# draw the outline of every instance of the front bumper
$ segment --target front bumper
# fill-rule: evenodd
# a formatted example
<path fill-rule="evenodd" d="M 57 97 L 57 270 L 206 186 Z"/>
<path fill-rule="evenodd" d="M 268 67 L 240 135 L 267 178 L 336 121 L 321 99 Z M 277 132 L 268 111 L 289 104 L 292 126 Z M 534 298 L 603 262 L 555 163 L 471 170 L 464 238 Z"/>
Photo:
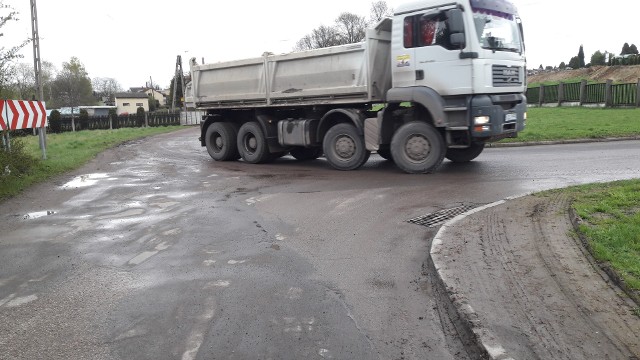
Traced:
<path fill-rule="evenodd" d="M 518 132 L 522 131 L 525 127 L 527 104 L 526 97 L 522 94 L 506 94 L 502 95 L 478 95 L 473 97 L 471 101 L 471 135 L 474 140 L 487 141 L 498 140 L 507 137 L 516 137 Z"/>

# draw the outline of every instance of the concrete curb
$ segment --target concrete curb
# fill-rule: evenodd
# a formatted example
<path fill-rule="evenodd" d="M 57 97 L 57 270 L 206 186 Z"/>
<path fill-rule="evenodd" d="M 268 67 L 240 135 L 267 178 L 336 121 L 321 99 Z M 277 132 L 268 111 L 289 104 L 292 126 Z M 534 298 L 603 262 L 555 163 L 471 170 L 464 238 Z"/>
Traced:
<path fill-rule="evenodd" d="M 485 324 L 481 323 L 477 314 L 462 291 L 455 287 L 454 277 L 444 265 L 444 256 L 441 251 L 444 239 L 449 228 L 469 216 L 484 210 L 507 203 L 509 201 L 524 197 L 532 194 L 532 192 L 506 198 L 496 202 L 476 208 L 459 215 L 443 224 L 433 239 L 430 254 L 431 262 L 437 274 L 436 278 L 441 284 L 456 313 L 458 320 L 456 325 L 464 327 L 459 331 L 470 335 L 473 347 L 478 349 L 480 357 L 495 360 L 514 360 L 508 354 L 497 338 L 488 328 Z"/>
<path fill-rule="evenodd" d="M 633 136 L 629 137 L 610 138 L 588 139 L 577 139 L 565 140 L 549 141 L 527 142 L 503 143 L 487 143 L 485 147 L 489 148 L 516 147 L 518 147 L 548 145 L 574 144 L 585 143 L 593 143 L 606 142 L 623 141 L 640 140 L 640 136 Z"/>

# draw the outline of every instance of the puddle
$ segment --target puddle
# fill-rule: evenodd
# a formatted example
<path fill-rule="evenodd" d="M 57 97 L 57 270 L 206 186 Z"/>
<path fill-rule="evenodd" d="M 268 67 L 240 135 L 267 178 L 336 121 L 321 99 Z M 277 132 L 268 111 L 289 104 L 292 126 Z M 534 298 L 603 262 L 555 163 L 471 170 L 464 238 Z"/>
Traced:
<path fill-rule="evenodd" d="M 49 211 L 44 211 L 29 213 L 23 216 L 23 219 L 26 220 L 35 219 L 52 215 L 57 214 L 55 213 L 57 212 L 48 210 Z"/>
<path fill-rule="evenodd" d="M 79 176 L 67 183 L 62 186 L 63 189 L 75 188 L 86 187 L 94 185 L 100 180 L 109 178 L 107 174 L 101 173 L 96 173 L 94 174 L 88 174 Z"/>

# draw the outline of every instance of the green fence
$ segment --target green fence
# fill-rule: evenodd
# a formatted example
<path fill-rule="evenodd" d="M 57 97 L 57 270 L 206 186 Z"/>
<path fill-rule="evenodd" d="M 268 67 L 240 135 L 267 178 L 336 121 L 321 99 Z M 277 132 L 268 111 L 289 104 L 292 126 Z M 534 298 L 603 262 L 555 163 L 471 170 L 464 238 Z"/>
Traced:
<path fill-rule="evenodd" d="M 571 104 L 588 105 L 601 105 L 609 107 L 640 107 L 640 80 L 638 83 L 614 84 L 611 80 L 604 83 L 599 83 L 589 84 L 584 80 L 580 82 L 568 83 L 562 83 L 555 85 L 546 85 L 531 87 L 527 89 L 527 98 L 529 104 L 538 105 L 547 105 L 554 104 L 559 106 Z"/>
<path fill-rule="evenodd" d="M 72 131 L 75 125 L 75 131 L 84 130 L 99 130 L 125 128 L 142 127 L 147 125 L 151 127 L 163 126 L 180 125 L 180 112 L 173 113 L 162 113 L 156 114 L 152 113 L 148 113 L 146 118 L 135 114 L 127 115 L 120 115 L 112 118 L 107 116 L 97 116 L 86 118 L 75 117 L 72 122 L 71 116 L 63 116 L 58 121 L 49 119 L 49 131 L 56 133 Z"/>

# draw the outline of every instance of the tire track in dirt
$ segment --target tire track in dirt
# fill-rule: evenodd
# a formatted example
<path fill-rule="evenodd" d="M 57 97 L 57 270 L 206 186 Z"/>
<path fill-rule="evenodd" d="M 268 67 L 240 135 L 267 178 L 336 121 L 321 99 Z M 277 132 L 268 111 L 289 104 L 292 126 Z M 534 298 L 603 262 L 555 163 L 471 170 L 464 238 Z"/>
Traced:
<path fill-rule="evenodd" d="M 500 202 L 458 218 L 443 227 L 432 250 L 434 264 L 445 284 L 449 297 L 479 342 L 489 358 L 556 359 L 593 358 L 606 359 L 637 359 L 640 354 L 640 319 L 632 314 L 630 302 L 594 268 L 582 252 L 581 244 L 570 236 L 572 228 L 568 216 L 569 200 L 561 192 L 545 196 L 528 196 L 505 202 Z"/>

